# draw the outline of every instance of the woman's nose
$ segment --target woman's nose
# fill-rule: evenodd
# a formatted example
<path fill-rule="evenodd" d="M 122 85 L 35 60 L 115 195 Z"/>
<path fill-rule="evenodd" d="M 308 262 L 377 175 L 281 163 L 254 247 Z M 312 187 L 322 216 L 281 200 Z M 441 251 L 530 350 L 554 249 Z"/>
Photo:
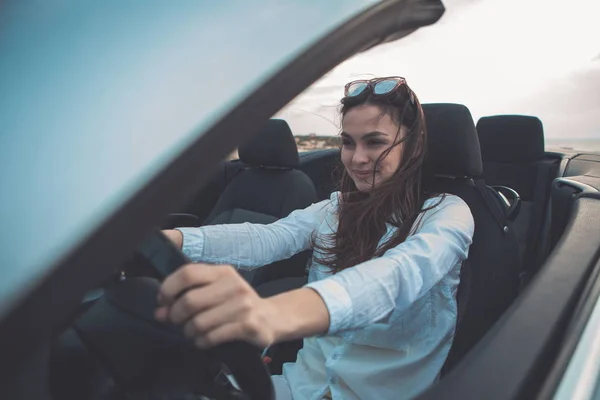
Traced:
<path fill-rule="evenodd" d="M 358 145 L 354 153 L 353 158 L 352 160 L 354 164 L 364 164 L 369 162 L 369 158 L 367 152 L 359 146 Z"/>

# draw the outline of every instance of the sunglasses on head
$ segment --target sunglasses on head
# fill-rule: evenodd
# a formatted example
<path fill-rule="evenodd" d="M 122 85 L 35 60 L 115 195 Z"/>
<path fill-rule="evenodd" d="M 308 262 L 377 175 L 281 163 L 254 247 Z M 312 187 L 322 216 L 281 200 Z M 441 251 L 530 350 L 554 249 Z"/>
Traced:
<path fill-rule="evenodd" d="M 407 84 L 405 78 L 399 77 L 385 77 L 381 78 L 377 78 L 369 80 L 358 80 L 350 82 L 345 85 L 345 96 L 350 98 L 359 96 L 364 93 L 368 88 L 374 96 L 384 96 L 395 92 L 403 85 Z M 414 99 L 411 92 L 410 100 L 414 103 Z"/>

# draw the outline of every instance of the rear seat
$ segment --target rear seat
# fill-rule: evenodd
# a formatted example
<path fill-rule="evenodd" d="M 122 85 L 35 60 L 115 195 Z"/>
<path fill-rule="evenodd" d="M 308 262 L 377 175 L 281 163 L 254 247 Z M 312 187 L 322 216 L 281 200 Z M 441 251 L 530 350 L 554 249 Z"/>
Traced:
<path fill-rule="evenodd" d="M 545 258 L 548 249 L 546 245 L 547 239 L 546 235 L 549 213 L 548 201 L 552 182 L 558 175 L 560 159 L 545 153 L 544 135 L 542 122 L 537 117 L 520 115 L 499 115 L 480 118 L 477 124 L 477 128 L 482 155 L 484 176 L 487 183 L 493 186 L 500 185 L 509 187 L 519 192 L 522 202 L 521 210 L 513 224 L 518 237 L 523 268 L 522 275 L 522 283 L 526 282 L 537 270 Z"/>

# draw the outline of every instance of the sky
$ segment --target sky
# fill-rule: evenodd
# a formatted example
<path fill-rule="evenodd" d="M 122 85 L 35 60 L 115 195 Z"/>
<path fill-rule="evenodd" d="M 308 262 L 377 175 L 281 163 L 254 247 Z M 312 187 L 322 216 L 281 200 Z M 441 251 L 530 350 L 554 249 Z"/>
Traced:
<path fill-rule="evenodd" d="M 345 83 L 353 79 L 378 76 L 399 75 L 405 77 L 422 102 L 454 102 L 469 106 L 475 120 L 482 116 L 498 114 L 525 114 L 537 116 L 544 122 L 546 139 L 569 138 L 600 139 L 600 35 L 600 26 L 596 19 L 600 12 L 600 0 L 445 0 L 446 13 L 436 24 L 421 29 L 402 40 L 382 45 L 357 55 L 338 66 L 280 111 L 277 116 L 287 120 L 296 135 L 312 133 L 331 135 L 339 133 L 338 103 Z"/>

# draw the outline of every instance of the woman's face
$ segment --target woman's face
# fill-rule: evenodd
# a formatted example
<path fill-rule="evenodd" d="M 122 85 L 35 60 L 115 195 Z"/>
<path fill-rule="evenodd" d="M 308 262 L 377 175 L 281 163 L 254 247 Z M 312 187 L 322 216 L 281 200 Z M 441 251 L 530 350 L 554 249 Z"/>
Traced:
<path fill-rule="evenodd" d="M 386 114 L 382 115 L 382 110 L 376 105 L 363 105 L 353 108 L 344 115 L 342 122 L 342 143 L 341 158 L 343 165 L 359 191 L 365 192 L 370 190 L 391 177 L 398 168 L 402 157 L 402 144 L 394 146 L 391 150 L 379 163 L 376 169 L 376 163 L 382 153 L 392 146 L 397 138 L 400 128 L 390 115 Z"/>

